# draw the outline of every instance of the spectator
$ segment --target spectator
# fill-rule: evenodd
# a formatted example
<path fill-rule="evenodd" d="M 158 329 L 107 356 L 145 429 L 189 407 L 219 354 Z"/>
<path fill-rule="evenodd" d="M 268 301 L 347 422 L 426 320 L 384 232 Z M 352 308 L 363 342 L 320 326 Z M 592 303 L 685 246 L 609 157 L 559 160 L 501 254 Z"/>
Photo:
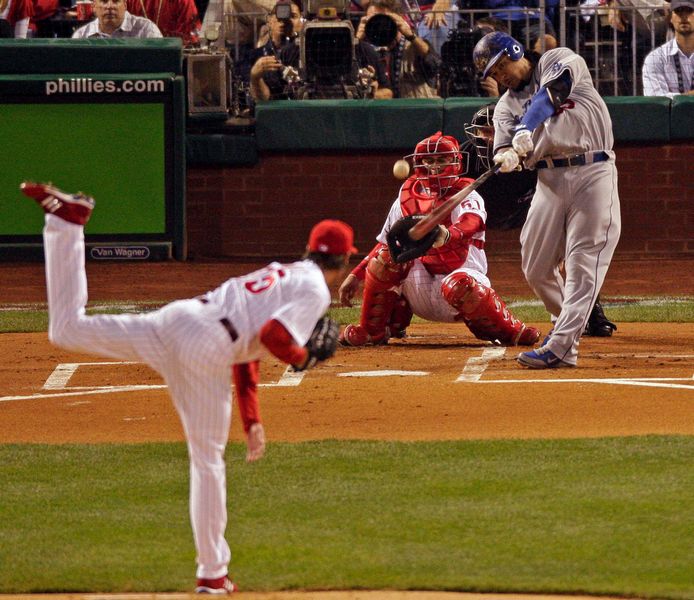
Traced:
<path fill-rule="evenodd" d="M 645 60 L 642 73 L 644 92 L 645 96 L 666 96 L 672 98 L 677 94 L 694 95 L 694 0 L 672 0 L 670 21 L 675 33 L 675 37 L 649 53 Z"/>
<path fill-rule="evenodd" d="M 526 12 L 530 8 L 536 7 L 539 3 L 534 0 L 486 0 L 486 6 L 491 9 L 505 9 L 501 12 L 494 12 L 492 16 L 509 23 L 511 36 L 525 44 L 527 48 L 538 52 L 542 51 L 540 40 L 541 29 L 540 24 L 540 14 L 537 10 Z M 545 16 L 545 34 L 554 39 L 553 46 L 546 46 L 545 50 L 557 47 L 556 38 L 556 32 L 551 18 L 558 3 L 558 0 L 547 0 L 546 5 L 547 14 Z"/>
<path fill-rule="evenodd" d="M 460 15 L 456 12 L 462 5 L 456 4 L 455 0 L 437 0 L 433 3 L 429 0 L 417 0 L 417 2 L 406 0 L 402 0 L 404 7 L 409 10 L 411 4 L 418 5 L 417 10 L 424 13 L 424 17 L 417 25 L 417 33 L 423 40 L 427 41 L 436 52 L 440 55 L 442 45 L 447 39 L 451 30 L 454 30 L 460 20 Z"/>
<path fill-rule="evenodd" d="M 40 31 L 39 26 L 41 22 L 45 22 L 56 14 L 60 7 L 60 0 L 33 0 L 33 15 L 30 20 L 29 27 L 29 35 L 32 37 L 40 37 Z"/>
<path fill-rule="evenodd" d="M 270 97 L 280 98 L 284 91 L 286 84 L 279 69 L 274 67 L 277 58 L 284 45 L 293 44 L 302 27 L 301 11 L 297 4 L 290 1 L 291 19 L 285 20 L 277 17 L 277 4 L 267 18 L 266 34 L 259 39 L 257 48 L 253 48 L 248 45 L 240 48 L 240 56 L 236 63 L 236 72 L 244 83 L 250 83 L 252 70 L 256 69 L 253 75 L 256 80 L 255 86 L 261 85 L 257 80 L 261 77 L 269 89 Z"/>
<path fill-rule="evenodd" d="M 190 45 L 198 42 L 201 25 L 196 5 L 194 0 L 127 0 L 127 10 L 133 15 L 145 17 L 155 23 L 164 37 L 180 37 L 185 45 Z"/>
<path fill-rule="evenodd" d="M 289 43 L 282 46 L 278 55 L 270 56 L 261 56 L 256 62 L 251 70 L 250 83 L 250 91 L 254 101 L 260 101 L 285 98 L 294 96 L 285 81 L 285 75 L 286 67 L 292 67 L 295 71 L 300 67 L 300 45 L 296 43 Z M 375 49 L 369 43 L 359 40 L 354 49 L 356 62 L 359 69 L 367 69 L 372 74 L 373 95 L 374 99 L 387 99 L 393 97 L 393 92 L 388 86 L 388 79 Z M 316 88 L 318 95 L 312 97 L 319 97 L 322 85 L 326 91 L 331 87 L 330 82 L 322 81 L 317 84 Z M 271 88 L 267 83 L 278 82 L 277 87 Z M 343 82 L 339 81 L 337 87 L 344 89 Z M 294 75 L 298 78 L 298 72 L 294 71 Z"/>
<path fill-rule="evenodd" d="M 162 34 L 158 28 L 153 22 L 146 18 L 132 15 L 126 9 L 126 0 L 94 0 L 94 11 L 97 18 L 76 30 L 73 34 L 72 38 L 161 38 Z"/>
<path fill-rule="evenodd" d="M 400 13 L 401 9 L 397 0 L 373 0 L 367 9 L 366 16 L 362 18 L 356 36 L 359 41 L 367 41 L 377 47 L 383 61 L 389 87 L 396 98 L 438 97 L 436 81 L 441 61 L 440 57 L 429 42 L 418 36 Z"/>
<path fill-rule="evenodd" d="M 4 37 L 27 38 L 28 28 L 30 19 L 33 15 L 33 8 L 30 0 L 0 0 L 0 23 L 6 22 L 0 28 L 0 32 L 5 31 L 0 35 Z"/>
<path fill-rule="evenodd" d="M 669 6 L 669 0 L 608 0 L 609 8 L 607 19 L 610 26 L 617 31 L 617 37 L 619 49 L 618 56 L 618 69 L 624 83 L 625 93 L 630 94 L 640 94 L 641 79 L 637 74 L 638 66 L 643 65 L 646 55 L 657 46 L 665 42 L 667 31 L 666 13 Z"/>

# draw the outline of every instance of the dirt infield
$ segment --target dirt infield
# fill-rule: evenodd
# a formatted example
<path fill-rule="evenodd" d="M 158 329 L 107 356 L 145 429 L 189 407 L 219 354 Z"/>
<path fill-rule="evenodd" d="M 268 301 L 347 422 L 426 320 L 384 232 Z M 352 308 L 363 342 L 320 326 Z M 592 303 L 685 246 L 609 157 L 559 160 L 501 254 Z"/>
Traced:
<path fill-rule="evenodd" d="M 475 340 L 463 325 L 416 324 L 409 329 L 410 337 L 381 348 L 341 349 L 334 359 L 305 374 L 290 375 L 279 362 L 268 360 L 262 365 L 260 399 L 269 442 L 331 439 L 438 440 L 508 438 L 565 438 L 654 434 L 694 434 L 694 346 L 694 324 L 621 324 L 613 338 L 583 338 L 578 368 L 545 372 L 520 369 L 514 360 L 519 348 L 500 348 Z M 69 353 L 51 347 L 45 334 L 0 334 L 0 443 L 129 442 L 183 440 L 182 431 L 161 379 L 146 366 Z M 248 270 L 249 265 L 218 264 L 89 264 L 90 300 L 165 300 L 191 296 L 215 286 L 225 278 Z M 603 291 L 608 295 L 689 294 L 685 274 L 691 265 L 675 261 L 643 261 L 614 267 Z M 333 592 L 241 593 L 238 598 L 260 600 L 507 600 L 510 595 L 427 592 Z M 40 302 L 46 299 L 41 265 L 0 265 L 3 282 L 3 302 Z M 531 296 L 515 263 L 491 264 L 494 284 L 503 295 Z M 194 597 L 187 594 L 95 595 L 49 595 L 50 599 L 170 600 Z M 237 418 L 232 425 L 232 440 L 243 439 Z M 559 597 L 513 595 L 515 599 L 541 600 Z M 546 332 L 547 323 L 535 324 Z"/>
<path fill-rule="evenodd" d="M 578 368 L 555 371 L 532 371 L 519 368 L 514 360 L 519 348 L 502 348 L 476 341 L 462 325 L 411 325 L 409 338 L 384 347 L 340 350 L 334 359 L 305 374 L 288 374 L 280 362 L 265 360 L 261 372 L 261 405 L 270 441 L 299 441 L 319 439 L 376 439 L 421 440 L 505 438 L 557 438 L 666 433 L 694 434 L 692 349 L 683 349 L 681 341 L 694 339 L 694 324 L 678 324 L 679 339 L 660 336 L 661 324 L 622 324 L 615 338 L 585 338 Z M 0 370 L 0 430 L 3 442 L 84 443 L 160 441 L 182 440 L 182 431 L 160 377 L 144 365 L 123 363 L 52 349 L 43 333 L 0 335 L 0 352 L 6 359 Z M 241 439 L 239 423 L 233 423 L 232 439 Z"/>

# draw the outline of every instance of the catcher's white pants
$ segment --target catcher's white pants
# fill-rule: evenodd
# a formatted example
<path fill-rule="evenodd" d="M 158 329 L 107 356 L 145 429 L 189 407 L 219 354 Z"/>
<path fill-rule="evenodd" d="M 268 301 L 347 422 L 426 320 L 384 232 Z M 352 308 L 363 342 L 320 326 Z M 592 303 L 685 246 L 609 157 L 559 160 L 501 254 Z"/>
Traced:
<path fill-rule="evenodd" d="M 407 299 L 414 314 L 422 318 L 436 322 L 456 322 L 456 316 L 460 313 L 446 301 L 441 290 L 442 281 L 448 274 L 433 275 L 428 272 L 421 261 L 415 260 L 406 278 L 401 285 L 402 294 Z M 452 272 L 464 272 L 471 276 L 479 283 L 487 287 L 491 287 L 490 281 L 487 276 L 479 271 L 468 268 L 459 268 Z"/>
<path fill-rule="evenodd" d="M 579 341 L 605 277 L 620 235 L 621 227 L 620 205 L 617 187 L 617 172 L 614 162 L 608 161 L 584 166 L 554 169 L 542 169 L 538 171 L 538 183 L 525 224 L 521 233 L 523 271 L 530 286 L 556 321 L 547 348 L 564 361 L 574 365 L 577 361 Z M 566 281 L 560 276 L 560 264 L 564 260 Z"/>
<path fill-rule="evenodd" d="M 216 306 L 192 299 L 174 302 L 153 313 L 138 315 L 86 315 L 87 287 L 83 228 L 48 213 L 44 230 L 45 259 L 49 313 L 49 339 L 55 344 L 69 350 L 96 354 L 106 357 L 147 363 L 164 378 L 183 426 L 190 459 L 190 513 L 197 554 L 197 577 L 216 578 L 226 575 L 230 558 L 230 549 L 224 537 L 227 519 L 226 506 L 226 477 L 224 457 L 231 417 L 231 365 L 233 361 L 233 345 L 228 333 L 218 320 L 223 316 Z"/>

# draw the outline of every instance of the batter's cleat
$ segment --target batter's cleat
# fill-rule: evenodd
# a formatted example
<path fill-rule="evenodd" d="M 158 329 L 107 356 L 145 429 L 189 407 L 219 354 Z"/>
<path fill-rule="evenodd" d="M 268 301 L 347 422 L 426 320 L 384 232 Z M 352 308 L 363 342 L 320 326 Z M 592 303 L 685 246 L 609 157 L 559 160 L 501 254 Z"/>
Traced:
<path fill-rule="evenodd" d="M 517 339 L 516 343 L 517 345 L 530 346 L 534 345 L 540 340 L 541 332 L 537 328 L 531 327 L 526 326 L 521 332 Z"/>
<path fill-rule="evenodd" d="M 27 196 L 35 200 L 43 209 L 45 213 L 53 214 L 66 221 L 79 225 L 84 225 L 88 222 L 95 204 L 94 199 L 82 193 L 69 194 L 49 184 L 30 182 L 26 181 L 20 185 L 20 190 Z"/>
<path fill-rule="evenodd" d="M 517 356 L 517 361 L 521 366 L 533 369 L 570 368 L 576 366 L 562 360 L 553 353 L 547 348 L 543 346 L 532 351 L 521 353 Z"/>
<path fill-rule="evenodd" d="M 615 324 L 608 320 L 604 313 L 602 305 L 598 299 L 595 304 L 592 310 L 587 324 L 583 334 L 587 336 L 604 337 L 611 337 L 613 332 L 617 330 L 617 326 Z"/>
<path fill-rule="evenodd" d="M 198 579 L 195 591 L 196 594 L 204 594 L 227 595 L 238 591 L 238 587 L 227 575 L 216 579 Z"/>
<path fill-rule="evenodd" d="M 382 335 L 372 336 L 367 332 L 365 328 L 360 325 L 356 325 L 348 324 L 339 337 L 339 341 L 342 345 L 355 347 L 364 346 L 369 346 L 386 345 L 390 336 L 388 327 Z"/>

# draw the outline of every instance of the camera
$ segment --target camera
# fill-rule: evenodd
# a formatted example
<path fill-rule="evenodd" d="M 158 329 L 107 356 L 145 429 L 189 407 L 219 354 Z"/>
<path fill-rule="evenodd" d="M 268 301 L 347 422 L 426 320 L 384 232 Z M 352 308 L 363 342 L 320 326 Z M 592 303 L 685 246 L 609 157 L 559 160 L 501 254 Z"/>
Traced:
<path fill-rule="evenodd" d="M 396 38 L 398 33 L 398 27 L 395 21 L 388 14 L 378 13 L 371 16 L 366 23 L 365 30 L 365 37 L 371 44 L 377 48 L 389 48 Z"/>
<path fill-rule="evenodd" d="M 275 6 L 275 15 L 278 20 L 283 21 L 291 21 L 292 16 L 291 3 L 289 0 L 278 0 Z"/>
<path fill-rule="evenodd" d="M 473 51 L 476 44 L 488 31 L 481 27 L 467 28 L 460 23 L 457 28 L 450 31 L 447 39 L 441 47 L 441 56 L 442 62 L 440 74 L 440 88 L 439 92 L 442 97 L 459 96 L 470 96 L 479 97 L 488 95 L 481 87 L 481 82 L 472 60 Z"/>
<path fill-rule="evenodd" d="M 273 10 L 275 17 L 282 25 L 282 35 L 287 39 L 292 39 L 296 36 L 296 32 L 294 32 L 294 25 L 292 11 L 292 3 L 288 0 L 278 0 Z"/>
<path fill-rule="evenodd" d="M 305 15 L 307 19 L 320 19 L 322 20 L 340 18 L 346 18 L 349 8 L 350 0 L 308 0 L 306 6 Z"/>

